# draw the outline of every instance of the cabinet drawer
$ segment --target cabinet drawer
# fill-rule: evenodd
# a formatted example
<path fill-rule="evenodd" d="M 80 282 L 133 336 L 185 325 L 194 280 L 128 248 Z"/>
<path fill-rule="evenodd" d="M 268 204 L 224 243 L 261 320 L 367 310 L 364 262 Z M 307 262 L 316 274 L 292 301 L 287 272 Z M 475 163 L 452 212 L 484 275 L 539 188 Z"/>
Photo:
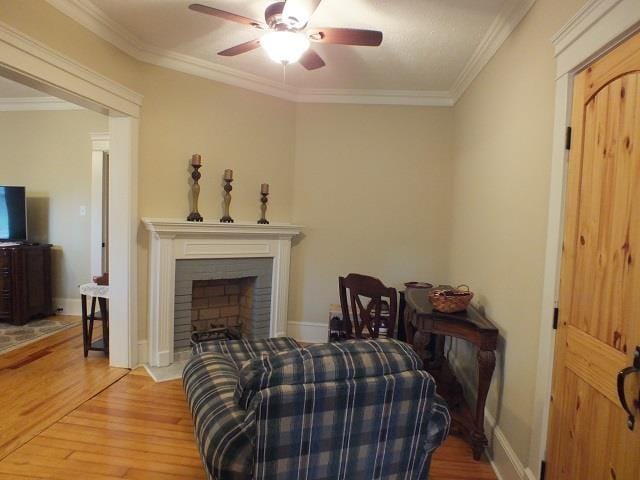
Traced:
<path fill-rule="evenodd" d="M 11 251 L 8 249 L 0 249 L 0 269 L 10 269 L 11 265 Z"/>
<path fill-rule="evenodd" d="M 4 290 L 0 290 L 0 316 L 5 317 L 11 315 L 12 311 L 12 299 L 9 291 Z"/>

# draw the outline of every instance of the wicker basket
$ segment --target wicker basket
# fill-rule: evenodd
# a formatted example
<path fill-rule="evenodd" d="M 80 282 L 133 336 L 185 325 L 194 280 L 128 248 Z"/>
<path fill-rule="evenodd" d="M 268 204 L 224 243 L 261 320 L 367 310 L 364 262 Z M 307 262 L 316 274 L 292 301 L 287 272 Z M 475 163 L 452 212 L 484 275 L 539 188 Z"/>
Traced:
<path fill-rule="evenodd" d="M 460 285 L 456 288 L 450 289 L 435 288 L 429 292 L 429 299 L 435 310 L 445 313 L 454 313 L 466 310 L 470 303 L 474 294 L 469 289 L 468 285 Z"/>

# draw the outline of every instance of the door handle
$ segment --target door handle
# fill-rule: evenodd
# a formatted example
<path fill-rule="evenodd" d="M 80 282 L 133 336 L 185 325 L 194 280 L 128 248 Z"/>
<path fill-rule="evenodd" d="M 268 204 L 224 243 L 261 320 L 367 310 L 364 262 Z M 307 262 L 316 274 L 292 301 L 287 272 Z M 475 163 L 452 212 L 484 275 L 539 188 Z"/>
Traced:
<path fill-rule="evenodd" d="M 629 430 L 633 430 L 635 425 L 635 416 L 628 404 L 626 399 L 625 388 L 625 383 L 626 377 L 634 373 L 640 373 L 640 346 L 637 346 L 634 355 L 634 361 L 632 366 L 624 368 L 618 373 L 617 380 L 617 386 L 618 394 L 621 405 L 627 414 L 628 415 L 627 424 Z"/>

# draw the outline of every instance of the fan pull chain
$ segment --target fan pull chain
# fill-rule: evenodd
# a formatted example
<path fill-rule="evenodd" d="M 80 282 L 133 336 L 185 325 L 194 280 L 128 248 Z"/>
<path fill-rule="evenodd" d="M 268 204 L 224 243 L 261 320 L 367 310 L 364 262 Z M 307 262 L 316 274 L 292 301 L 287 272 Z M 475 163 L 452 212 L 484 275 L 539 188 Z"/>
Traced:
<path fill-rule="evenodd" d="M 287 63 L 283 63 L 283 82 L 286 86 L 286 73 Z"/>

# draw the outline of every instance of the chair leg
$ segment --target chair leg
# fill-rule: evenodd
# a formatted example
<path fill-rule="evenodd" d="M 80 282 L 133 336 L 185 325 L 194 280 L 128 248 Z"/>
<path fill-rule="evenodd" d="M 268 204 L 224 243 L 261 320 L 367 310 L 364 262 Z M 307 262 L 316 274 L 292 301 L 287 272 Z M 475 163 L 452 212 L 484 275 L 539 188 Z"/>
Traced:
<path fill-rule="evenodd" d="M 97 300 L 99 300 L 99 304 L 102 320 L 103 342 L 105 355 L 108 356 L 109 354 L 109 323 L 108 304 L 107 299 L 101 297 Z"/>
<path fill-rule="evenodd" d="M 88 320 L 87 313 L 87 300 L 86 295 L 82 294 L 81 297 L 82 322 L 82 329 L 83 343 L 84 357 L 88 357 L 88 350 L 89 346 L 88 337 L 88 328 L 87 324 Z"/>

